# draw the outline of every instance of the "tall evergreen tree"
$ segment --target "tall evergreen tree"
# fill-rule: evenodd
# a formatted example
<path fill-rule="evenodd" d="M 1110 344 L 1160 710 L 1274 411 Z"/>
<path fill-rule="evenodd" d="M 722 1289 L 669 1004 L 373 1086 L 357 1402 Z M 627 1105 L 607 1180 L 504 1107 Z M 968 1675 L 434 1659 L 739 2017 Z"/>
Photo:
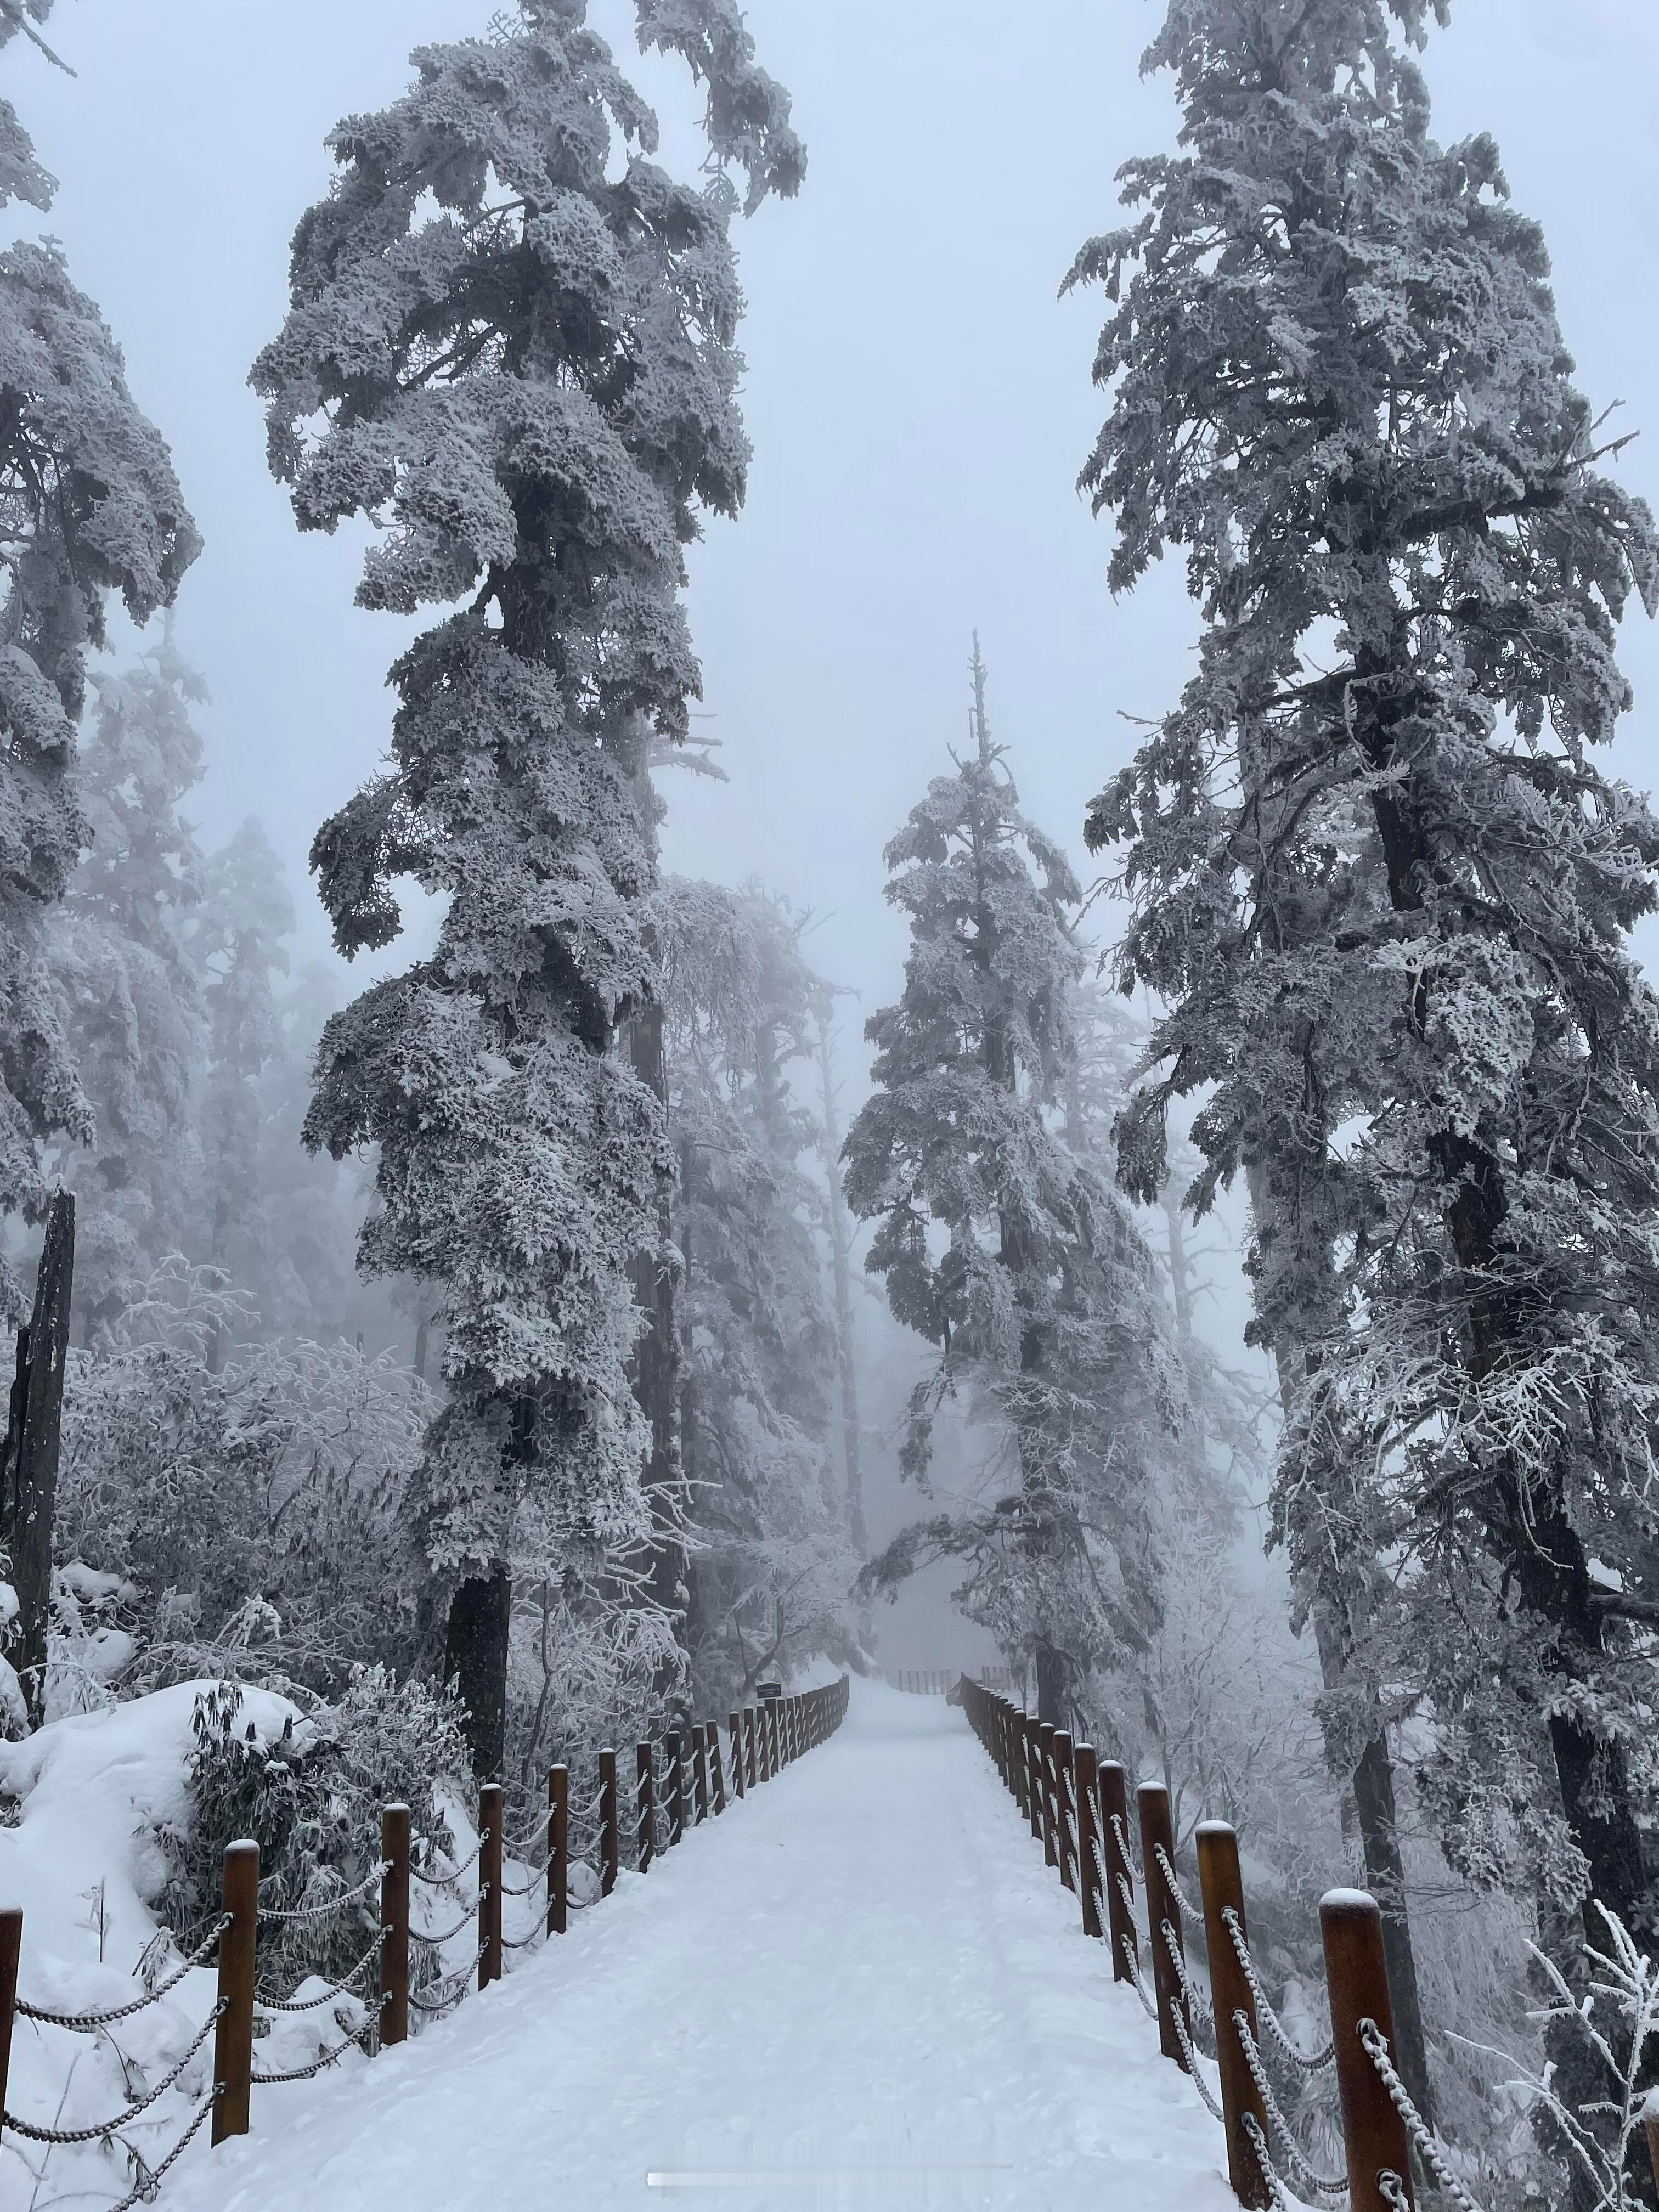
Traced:
<path fill-rule="evenodd" d="M 295 908 L 281 863 L 258 821 L 250 817 L 203 868 L 203 898 L 191 932 L 191 951 L 203 985 L 210 1025 L 210 1042 L 202 1121 L 203 1220 L 207 1231 L 205 1258 L 253 1294 L 267 1328 L 281 1326 L 273 1284 L 276 1253 L 263 1176 L 267 1116 L 263 1078 L 284 1051 L 285 1039 L 276 1003 L 276 979 L 289 975 L 288 939 L 297 926 Z M 222 1332 L 213 1340 L 212 1359 L 216 1369 L 225 1348 Z"/>
<path fill-rule="evenodd" d="M 869 1542 L 864 1508 L 862 1440 L 853 1295 L 851 1225 L 845 1201 L 833 1036 L 827 1018 L 820 1018 L 817 1026 L 817 1053 L 820 1082 L 820 1151 L 827 1188 L 825 1226 L 830 1249 L 836 1330 L 840 1407 L 848 1532 L 860 1564 L 868 1559 Z"/>
<path fill-rule="evenodd" d="M 988 723 L 984 665 L 975 644 L 970 745 L 951 775 L 937 778 L 886 851 L 889 900 L 908 916 L 911 939 L 902 999 L 869 1019 L 875 1090 L 854 1121 L 845 1146 L 847 1200 L 857 1218 L 878 1222 L 866 1266 L 884 1277 L 893 1315 L 940 1348 L 938 1366 L 915 1390 L 902 1463 L 908 1475 L 926 1480 L 938 1407 L 960 1389 L 1013 1443 L 1017 1480 L 989 1516 L 946 1517 L 908 1531 L 868 1571 L 869 1587 L 883 1587 L 936 1553 L 970 1559 L 969 1603 L 1012 1652 L 1036 1663 L 1042 1716 L 1060 1723 L 1066 1696 L 1109 1653 L 1143 1644 L 1157 1602 L 1143 1486 L 1148 1437 L 1176 1408 L 1173 1369 L 1157 1324 L 1150 1255 L 1120 1200 L 1067 1146 L 1059 1125 L 1077 1051 L 1070 1012 L 1085 959 L 1072 926 L 1080 892 L 1065 854 L 1024 817 Z M 1085 1510 L 1104 1492 L 1111 1511 Z"/>
<path fill-rule="evenodd" d="M 75 730 L 84 705 L 87 648 L 103 645 L 105 600 L 115 592 L 140 624 L 170 600 L 200 545 L 161 438 L 132 401 L 118 349 L 94 304 L 74 288 L 55 245 L 23 243 L 0 252 L 0 567 L 4 577 L 3 644 L 0 644 L 0 1213 L 40 1219 L 50 1196 L 42 1147 L 57 1135 L 89 1141 L 93 1125 L 42 951 L 41 922 L 73 873 L 87 830 L 75 787 Z M 56 191 L 10 102 L 0 100 L 0 207 L 19 200 L 46 211 Z M 38 46 L 51 0 L 0 10 L 0 51 L 22 31 Z M 21 1286 L 0 1251 L 0 1317 L 21 1322 L 25 1309 Z"/>
<path fill-rule="evenodd" d="M 1376 1672 L 1428 1695 L 1438 1736 L 1442 1833 L 1460 1864 L 1490 1879 L 1498 1830 L 1524 1841 L 1542 1911 L 1595 1895 L 1636 1929 L 1648 1924 L 1641 1829 L 1654 1783 L 1643 1716 L 1653 1694 L 1656 1218 L 1659 1218 L 1659 1006 L 1630 957 L 1628 930 L 1655 903 L 1659 821 L 1594 761 L 1631 697 L 1614 657 L 1614 628 L 1632 593 L 1659 602 L 1659 546 L 1647 508 L 1616 487 L 1560 338 L 1539 228 L 1511 208 L 1492 140 L 1437 145 L 1411 45 L 1425 33 L 1425 0 L 1176 0 L 1146 61 L 1176 73 L 1184 150 L 1124 172 L 1133 223 L 1085 248 L 1074 275 L 1105 283 L 1114 303 L 1096 364 L 1113 404 L 1083 481 L 1119 520 L 1112 582 L 1128 588 L 1167 543 L 1182 546 L 1205 622 L 1199 667 L 1180 704 L 1094 807 L 1091 842 L 1120 846 L 1133 910 L 1121 963 L 1170 1004 L 1155 1044 L 1164 1070 L 1128 1119 L 1122 1158 L 1131 1188 L 1156 1191 L 1167 1100 L 1213 1085 L 1194 1132 L 1206 1157 L 1194 1204 L 1242 1168 L 1257 1181 L 1257 1333 L 1291 1357 L 1295 1404 L 1278 1479 L 1279 1519 L 1310 1605 L 1356 1471 L 1362 1548 L 1385 1540 L 1407 1610 Z M 1548 1772 L 1556 1816 L 1540 1820 L 1538 1769 Z M 1349 1619 L 1341 1635 L 1363 1649 L 1371 1624 Z"/>
<path fill-rule="evenodd" d="M 803 1164 L 817 1146 L 814 1119 L 790 1094 L 789 1073 L 806 1062 L 830 993 L 801 957 L 799 921 L 779 899 L 750 884 L 740 891 L 671 878 L 654 902 L 662 961 L 669 1125 L 679 1165 L 672 1233 L 683 1261 L 681 1414 L 689 1552 L 690 1657 L 698 1689 L 721 1700 L 750 1693 L 760 1675 L 828 1649 L 842 1657 L 850 1640 L 847 1594 L 857 1568 L 830 1445 L 837 1340 L 814 1228 L 820 1193 Z"/>
<path fill-rule="evenodd" d="M 393 764 L 319 832 L 313 859 L 343 952 L 388 945 L 401 927 L 392 882 L 408 873 L 447 902 L 434 955 L 368 991 L 328 1027 L 307 1139 L 340 1156 L 366 1140 L 378 1144 L 380 1206 L 363 1230 L 363 1266 L 441 1284 L 449 1401 L 433 1428 L 423 1476 L 425 1547 L 447 1606 L 446 1659 L 468 1703 L 479 1771 L 496 1771 L 502 1759 L 513 1522 L 526 1484 L 561 1538 L 570 1573 L 606 1573 L 652 1538 L 641 1474 L 650 1439 L 629 1389 L 637 1255 L 659 1252 L 660 1190 L 671 1170 L 659 1096 L 612 1049 L 619 1028 L 652 1005 L 650 742 L 683 738 L 699 679 L 678 595 L 700 514 L 740 506 L 749 456 L 735 402 L 739 295 L 728 237 L 733 164 L 747 179 L 747 206 L 797 186 L 805 162 L 781 89 L 757 69 L 732 0 L 638 0 L 641 45 L 680 54 L 705 87 L 712 177 L 700 189 L 676 184 L 652 160 L 658 125 L 574 0 L 526 0 L 484 40 L 418 50 L 412 88 L 386 110 L 342 124 L 330 141 L 341 175 L 295 233 L 289 322 L 253 371 L 269 408 L 271 463 L 307 529 L 366 514 L 389 526 L 366 560 L 359 603 L 406 612 L 432 602 L 464 602 L 396 664 Z"/>
<path fill-rule="evenodd" d="M 63 1157 L 63 1174 L 77 1194 L 76 1303 L 88 1334 L 115 1319 L 161 1259 L 190 1242 L 199 1178 L 198 1120 L 209 1032 L 202 992 L 185 942 L 191 911 L 201 896 L 201 853 L 180 805 L 203 775 L 202 746 L 190 710 L 207 696 L 201 679 L 176 651 L 170 626 L 136 666 L 118 676 L 94 676 L 95 708 L 79 764 L 89 847 L 67 890 L 50 939 L 54 973 L 67 1005 L 68 1036 L 96 1124 L 90 1149 Z"/>

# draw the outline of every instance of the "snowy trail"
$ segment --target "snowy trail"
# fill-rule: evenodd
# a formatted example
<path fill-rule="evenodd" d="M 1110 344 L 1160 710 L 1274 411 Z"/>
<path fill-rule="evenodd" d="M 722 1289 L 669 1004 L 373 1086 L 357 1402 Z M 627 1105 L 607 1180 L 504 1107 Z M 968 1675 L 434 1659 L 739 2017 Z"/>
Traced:
<path fill-rule="evenodd" d="M 414 2043 L 313 2085 L 255 2093 L 253 2136 L 185 2163 L 166 2201 L 174 2212 L 488 2212 L 537 2201 L 562 2208 L 808 2205 L 1027 2209 L 1033 2212 L 1228 2212 L 1222 2133 L 1158 2046 L 1133 1993 L 1111 1983 L 1104 1948 L 1079 1933 L 1073 1899 L 1056 1884 L 959 1711 L 855 1680 L 849 1717 L 836 1736 L 685 1841 L 522 1968 Z"/>

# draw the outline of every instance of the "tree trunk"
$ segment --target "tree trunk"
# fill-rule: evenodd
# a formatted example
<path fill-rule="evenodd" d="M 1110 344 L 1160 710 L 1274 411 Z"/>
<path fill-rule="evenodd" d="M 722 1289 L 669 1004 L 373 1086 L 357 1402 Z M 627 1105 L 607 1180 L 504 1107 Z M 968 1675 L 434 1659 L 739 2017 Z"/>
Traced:
<path fill-rule="evenodd" d="M 634 1295 L 647 1322 L 630 1363 L 635 1396 L 649 1426 L 650 1440 L 645 1484 L 653 1508 L 654 1528 L 650 1587 L 655 1601 L 671 1619 L 682 1648 L 685 1638 L 685 1554 L 679 1534 L 678 1504 L 681 1486 L 678 1414 L 679 1360 L 674 1275 L 665 1256 L 672 1242 L 671 1192 L 665 1188 L 659 1196 L 657 1244 L 636 1255 L 630 1269 Z M 667 1113 L 663 1011 L 653 1000 L 638 1010 L 627 1024 L 629 1064 Z"/>
<path fill-rule="evenodd" d="M 487 1577 L 473 1577 L 459 1583 L 449 1603 L 444 1667 L 445 1679 L 453 1683 L 467 1713 L 465 1732 L 476 1779 L 481 1782 L 502 1778 L 506 1748 L 507 1689 L 512 1603 L 510 1571 L 506 1563 L 498 1563 Z"/>
<path fill-rule="evenodd" d="M 1038 1721 L 1048 1723 L 1058 1729 L 1066 1726 L 1066 1674 L 1062 1657 L 1053 1647 L 1045 1644 L 1037 1645 L 1036 1662 Z"/>
<path fill-rule="evenodd" d="M 861 1436 L 851 1290 L 851 1234 L 842 1194 L 841 1170 L 841 1138 L 836 1115 L 836 1095 L 831 1041 L 827 1026 L 820 1025 L 818 1039 L 823 1101 L 822 1153 L 829 1189 L 828 1217 L 837 1331 L 841 1407 L 848 1527 L 856 1557 L 861 1565 L 870 1558 L 870 1548 L 865 1518 L 861 1465 Z"/>
<path fill-rule="evenodd" d="M 15 1664 L 32 1726 L 39 1728 L 44 1717 L 52 1596 L 53 1528 L 61 1430 L 61 1409 L 72 1298 L 76 1203 L 71 1194 L 60 1190 L 51 1207 L 39 1271 L 36 1296 L 28 1335 L 28 1369 L 14 1484 L 15 1511 L 10 1529 L 12 1575 L 19 1606 L 13 1641 Z"/>

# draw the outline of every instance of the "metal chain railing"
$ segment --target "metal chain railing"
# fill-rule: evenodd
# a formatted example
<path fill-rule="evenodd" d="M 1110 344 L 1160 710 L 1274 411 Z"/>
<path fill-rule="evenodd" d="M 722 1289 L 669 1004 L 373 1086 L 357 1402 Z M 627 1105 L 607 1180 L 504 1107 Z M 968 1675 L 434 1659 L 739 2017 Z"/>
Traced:
<path fill-rule="evenodd" d="M 1481 2208 L 1450 2166 L 1432 2130 L 1418 2110 L 1393 2063 L 1387 2041 L 1375 2021 L 1366 2017 L 1357 2022 L 1357 2036 L 1374 2066 L 1426 2167 L 1433 2173 L 1441 2188 L 1462 2212 L 1483 2212 Z"/>
<path fill-rule="evenodd" d="M 1241 2008 L 1233 2014 L 1233 2023 L 1247 2066 L 1270 2123 L 1291 2165 L 1319 2195 L 1332 2197 L 1346 2195 L 1349 2186 L 1348 2177 L 1323 2177 L 1302 2149 L 1276 2098 L 1247 2015 Z"/>
<path fill-rule="evenodd" d="M 224 1999 L 219 2000 L 174 2066 L 139 2099 L 130 2101 L 125 2111 L 108 2120 L 90 2127 L 65 2130 L 44 2128 L 20 2118 L 7 2109 L 0 2118 L 0 2124 L 30 2140 L 57 2147 L 99 2141 L 110 2136 L 147 2110 L 179 2081 L 225 2011 Z"/>
<path fill-rule="evenodd" d="M 392 1931 L 384 1926 L 377 1932 L 372 1943 L 346 1975 L 317 1996 L 303 2001 L 278 1999 L 256 1991 L 255 2005 L 264 2010 L 289 2014 L 301 2014 L 319 2009 L 338 1996 L 350 1993 L 350 1987 L 370 1965 L 377 1962 Z"/>
<path fill-rule="evenodd" d="M 352 1888 L 311 1904 L 289 1908 L 258 1907 L 258 1918 L 263 1923 L 288 1924 L 316 1921 L 334 1916 L 369 1894 L 378 1887 L 387 1869 L 386 1862 L 377 1862 L 362 1880 Z"/>
<path fill-rule="evenodd" d="M 1224 1909 L 1221 1916 L 1255 2006 L 1259 2023 L 1265 2021 L 1276 2045 L 1289 2062 L 1310 2075 L 1324 2071 L 1334 2063 L 1335 2047 L 1334 2040 L 1327 2044 L 1322 2051 L 1310 2056 L 1301 2052 L 1268 2000 L 1236 1913 L 1231 1906 Z"/>
<path fill-rule="evenodd" d="M 197 1949 L 184 1959 L 177 1969 L 166 1980 L 143 1996 L 118 2008 L 92 2013 L 63 2014 L 34 2005 L 20 1997 L 15 2002 L 15 2014 L 30 2021 L 79 2033 L 94 2033 L 131 2016 L 161 2001 L 203 1962 L 230 1922 L 222 1915 Z"/>

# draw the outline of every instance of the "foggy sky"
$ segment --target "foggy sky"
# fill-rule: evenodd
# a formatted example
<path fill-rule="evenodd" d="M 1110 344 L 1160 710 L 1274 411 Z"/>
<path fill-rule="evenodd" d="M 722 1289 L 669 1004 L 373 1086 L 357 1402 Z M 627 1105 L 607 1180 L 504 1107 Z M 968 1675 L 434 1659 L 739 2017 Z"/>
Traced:
<path fill-rule="evenodd" d="M 750 0 L 761 60 L 790 86 L 811 161 L 804 194 L 738 228 L 750 312 L 745 413 L 757 451 L 748 511 L 694 552 L 690 614 L 730 787 L 670 778 L 666 864 L 733 882 L 757 872 L 823 918 L 811 950 L 822 970 L 852 991 L 842 1055 L 861 1086 L 860 1018 L 896 991 L 904 938 L 881 897 L 880 847 L 964 731 L 970 630 L 978 626 L 991 669 L 991 712 L 1030 812 L 1072 847 L 1084 876 L 1083 808 L 1134 743 L 1126 716 L 1158 714 L 1185 680 L 1194 626 L 1173 564 L 1120 605 L 1104 590 L 1110 524 L 1093 521 L 1073 488 L 1103 411 L 1088 375 L 1102 301 L 1054 296 L 1077 246 L 1117 219 L 1113 172 L 1127 155 L 1170 143 L 1176 112 L 1165 83 L 1139 82 L 1136 60 L 1158 18 L 1152 0 Z M 283 314 L 288 237 L 330 174 L 322 135 L 343 114 L 396 96 L 412 44 L 483 28 L 491 0 L 287 0 L 279 9 L 210 0 L 59 0 L 48 34 L 80 74 L 71 82 L 18 40 L 5 55 L 5 88 L 63 187 L 52 216 L 11 226 L 56 234 L 125 349 L 134 393 L 166 433 L 207 547 L 179 596 L 179 645 L 208 676 L 210 776 L 193 808 L 209 841 L 257 811 L 295 871 L 308 951 L 326 941 L 303 865 L 313 830 L 376 766 L 389 730 L 384 672 L 413 626 L 351 607 L 362 535 L 301 538 L 264 467 L 261 416 L 245 375 Z M 1459 0 L 1427 57 L 1441 139 L 1486 127 L 1499 139 L 1517 204 L 1546 224 L 1566 336 L 1591 398 L 1628 402 L 1624 425 L 1650 433 L 1618 463 L 1623 478 L 1659 501 L 1659 396 L 1653 371 L 1659 231 L 1659 41 L 1648 0 Z M 1638 785 L 1659 781 L 1659 641 L 1638 616 L 1624 647 L 1640 696 L 1616 763 Z M 664 108 L 672 161 L 693 111 L 677 65 L 636 70 Z M 593 11 L 635 70 L 629 12 L 609 0 Z"/>

